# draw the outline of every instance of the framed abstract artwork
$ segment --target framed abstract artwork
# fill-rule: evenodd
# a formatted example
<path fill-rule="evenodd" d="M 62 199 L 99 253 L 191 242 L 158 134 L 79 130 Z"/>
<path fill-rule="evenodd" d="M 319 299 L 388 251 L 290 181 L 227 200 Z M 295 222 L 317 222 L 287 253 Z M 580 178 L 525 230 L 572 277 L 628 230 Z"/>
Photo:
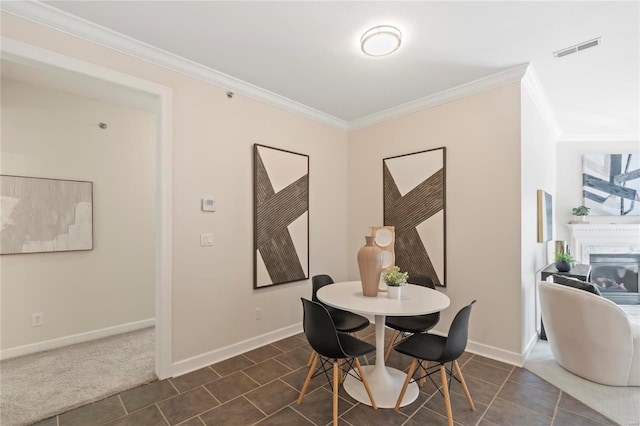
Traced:
<path fill-rule="evenodd" d="M 538 234 L 537 242 L 546 242 L 552 240 L 553 236 L 553 214 L 552 195 L 542 190 L 538 190 L 537 193 L 538 217 Z"/>
<path fill-rule="evenodd" d="M 87 250 L 93 250 L 93 215 L 92 182 L 3 175 L 0 177 L 1 209 L 0 254 L 35 253 Z"/>
<path fill-rule="evenodd" d="M 590 209 L 590 215 L 619 216 L 625 216 L 640 215 L 640 153 L 630 154 L 584 154 L 583 159 L 583 204 Z"/>
<path fill-rule="evenodd" d="M 254 285 L 255 289 L 302 280 L 309 279 L 309 156 L 302 154 L 258 144 L 254 144 L 253 156 L 254 166 Z"/>
<path fill-rule="evenodd" d="M 383 194 L 384 226 L 395 226 L 395 263 L 401 270 L 414 274 L 423 274 L 430 277 L 437 286 L 446 286 L 446 148 L 442 147 L 383 159 Z"/>

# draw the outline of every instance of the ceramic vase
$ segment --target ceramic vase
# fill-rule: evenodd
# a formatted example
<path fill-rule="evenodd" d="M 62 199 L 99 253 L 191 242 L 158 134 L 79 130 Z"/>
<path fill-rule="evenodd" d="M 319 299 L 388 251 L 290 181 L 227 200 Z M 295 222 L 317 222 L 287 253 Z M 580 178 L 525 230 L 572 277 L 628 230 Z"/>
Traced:
<path fill-rule="evenodd" d="M 571 263 L 565 260 L 560 261 L 556 262 L 556 269 L 560 272 L 569 272 L 571 269 Z"/>
<path fill-rule="evenodd" d="M 400 299 L 401 297 L 402 290 L 402 286 L 388 286 L 388 298 L 395 299 Z"/>
<path fill-rule="evenodd" d="M 366 243 L 358 252 L 357 257 L 361 281 L 363 293 L 364 296 L 371 297 L 376 297 L 378 292 L 378 286 L 379 284 L 383 261 L 383 256 L 379 247 L 375 245 L 374 238 L 373 236 L 365 236 Z"/>

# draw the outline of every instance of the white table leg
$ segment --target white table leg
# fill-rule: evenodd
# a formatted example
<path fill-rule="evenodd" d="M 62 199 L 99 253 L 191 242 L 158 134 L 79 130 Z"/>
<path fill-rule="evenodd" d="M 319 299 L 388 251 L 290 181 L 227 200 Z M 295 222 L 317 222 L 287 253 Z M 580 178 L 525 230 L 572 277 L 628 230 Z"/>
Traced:
<path fill-rule="evenodd" d="M 385 315 L 375 315 L 376 337 L 376 358 L 375 365 L 363 366 L 362 368 L 366 376 L 377 406 L 381 408 L 394 408 L 407 374 L 394 368 L 386 367 L 384 361 L 384 354 L 385 346 L 384 342 L 385 326 Z M 347 393 L 356 400 L 367 405 L 372 405 L 362 383 L 350 375 L 344 380 L 344 386 Z M 418 387 L 416 383 L 410 383 L 400 406 L 405 406 L 411 403 L 417 399 L 419 392 Z M 357 374 L 353 370 L 350 374 Z"/>

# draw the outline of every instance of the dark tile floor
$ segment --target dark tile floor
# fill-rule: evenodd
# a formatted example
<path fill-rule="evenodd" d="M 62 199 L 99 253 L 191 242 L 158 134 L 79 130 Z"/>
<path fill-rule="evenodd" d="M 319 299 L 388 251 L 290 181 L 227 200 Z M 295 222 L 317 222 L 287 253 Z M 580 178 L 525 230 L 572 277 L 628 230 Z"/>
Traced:
<path fill-rule="evenodd" d="M 129 390 L 37 423 L 42 426 L 101 425 L 135 426 L 176 425 L 193 426 L 220 425 L 330 425 L 332 420 L 332 390 L 323 375 L 313 378 L 302 405 L 295 403 L 307 373 L 306 364 L 310 354 L 310 348 L 304 336 L 299 334 L 179 377 L 155 382 Z M 498 425 L 616 425 L 613 422 L 526 370 L 466 352 L 459 361 L 476 407 L 476 411 L 471 411 L 459 384 L 453 381 L 451 395 L 454 420 L 457 425 L 493 426 Z M 340 426 L 363 426 L 368 425 L 400 426 L 447 425 L 443 399 L 433 383 L 428 381 L 415 402 L 397 412 L 391 409 L 373 409 L 352 399 L 341 389 L 339 403 Z M 404 370 L 408 368 L 410 359 L 394 352 L 389 358 L 388 365 Z M 359 335 L 367 341 L 375 342 L 374 329 L 372 325 Z"/>

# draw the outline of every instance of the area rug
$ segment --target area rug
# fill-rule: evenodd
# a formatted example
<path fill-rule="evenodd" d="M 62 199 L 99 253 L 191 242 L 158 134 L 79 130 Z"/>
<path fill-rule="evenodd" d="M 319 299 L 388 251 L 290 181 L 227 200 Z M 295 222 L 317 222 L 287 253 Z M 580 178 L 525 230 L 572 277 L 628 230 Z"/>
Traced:
<path fill-rule="evenodd" d="M 155 380 L 155 357 L 154 328 L 145 329 L 13 359 L 0 362 L 0 423 L 4 426 L 13 426 L 26 425 L 92 402 L 148 382 Z"/>
<path fill-rule="evenodd" d="M 525 364 L 525 368 L 612 420 L 624 426 L 635 425 L 640 425 L 640 387 L 616 387 L 601 385 L 581 378 L 569 372 L 556 363 L 552 355 L 548 341 L 539 340 Z"/>

